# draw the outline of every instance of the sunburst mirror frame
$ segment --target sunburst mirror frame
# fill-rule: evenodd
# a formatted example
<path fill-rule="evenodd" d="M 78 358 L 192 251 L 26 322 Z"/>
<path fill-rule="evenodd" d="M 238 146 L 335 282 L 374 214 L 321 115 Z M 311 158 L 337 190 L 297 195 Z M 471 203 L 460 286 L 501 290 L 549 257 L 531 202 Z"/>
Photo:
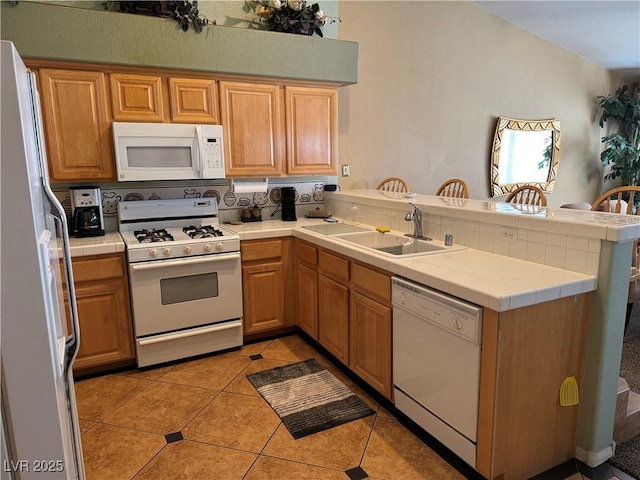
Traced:
<path fill-rule="evenodd" d="M 521 120 L 504 117 L 498 117 L 493 143 L 491 155 L 491 193 L 493 197 L 505 195 L 511 192 L 522 185 L 534 185 L 546 192 L 551 192 L 554 187 L 557 174 L 560 156 L 560 144 L 561 138 L 560 119 L 536 120 Z M 503 134 L 505 129 L 521 131 L 551 131 L 552 137 L 551 159 L 548 174 L 547 181 L 543 182 L 502 183 L 500 179 L 499 172 L 500 152 Z"/>

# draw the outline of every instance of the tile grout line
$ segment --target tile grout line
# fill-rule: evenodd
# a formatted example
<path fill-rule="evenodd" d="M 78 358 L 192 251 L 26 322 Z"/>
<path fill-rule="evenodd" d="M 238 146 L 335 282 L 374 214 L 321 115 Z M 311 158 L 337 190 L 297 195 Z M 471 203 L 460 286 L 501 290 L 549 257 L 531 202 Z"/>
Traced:
<path fill-rule="evenodd" d="M 378 407 L 375 416 L 374 421 L 372 424 L 371 429 L 368 436 L 359 462 L 358 464 L 362 469 L 362 463 L 366 454 L 369 444 L 373 435 L 374 430 L 379 418 L 379 414 L 382 407 L 378 402 Z"/>

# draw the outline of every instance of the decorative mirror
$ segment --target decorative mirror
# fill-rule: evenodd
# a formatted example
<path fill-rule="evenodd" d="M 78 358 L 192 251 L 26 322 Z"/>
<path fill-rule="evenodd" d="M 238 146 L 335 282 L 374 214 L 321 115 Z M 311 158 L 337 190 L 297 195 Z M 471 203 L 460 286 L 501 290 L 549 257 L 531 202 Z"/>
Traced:
<path fill-rule="evenodd" d="M 504 195 L 525 184 L 534 185 L 547 192 L 552 191 L 556 180 L 560 153 L 560 120 L 554 119 L 537 121 L 527 120 L 518 120 L 499 116 L 495 132 L 491 156 L 491 193 L 493 197 Z"/>

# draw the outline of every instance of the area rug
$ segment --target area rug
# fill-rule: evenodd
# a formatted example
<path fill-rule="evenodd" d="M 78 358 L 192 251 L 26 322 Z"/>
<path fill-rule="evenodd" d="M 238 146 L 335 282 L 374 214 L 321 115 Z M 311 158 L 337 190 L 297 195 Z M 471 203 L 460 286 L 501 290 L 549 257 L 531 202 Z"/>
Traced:
<path fill-rule="evenodd" d="M 279 416 L 290 433 L 296 439 L 335 427 L 376 413 L 368 405 L 314 359 L 309 360 L 245 375 L 248 379 Z"/>
<path fill-rule="evenodd" d="M 631 390 L 640 394 L 640 302 L 635 302 L 627 331 L 624 338 L 620 374 L 627 382 Z M 640 435 L 616 446 L 615 456 L 609 460 L 610 464 L 639 480 L 640 480 Z"/>

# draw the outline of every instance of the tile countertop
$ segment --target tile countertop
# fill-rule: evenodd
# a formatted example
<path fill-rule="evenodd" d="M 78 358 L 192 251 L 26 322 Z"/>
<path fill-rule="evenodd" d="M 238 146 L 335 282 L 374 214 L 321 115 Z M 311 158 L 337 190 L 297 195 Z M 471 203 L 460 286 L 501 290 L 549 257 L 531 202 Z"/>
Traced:
<path fill-rule="evenodd" d="M 123 240 L 118 232 L 108 232 L 103 236 L 78 238 L 74 237 L 70 237 L 70 244 L 71 256 L 75 257 L 95 255 L 111 254 L 125 251 L 125 245 Z"/>
<path fill-rule="evenodd" d="M 395 204 L 406 206 L 408 202 L 414 202 L 422 208 L 425 214 L 441 215 L 466 220 L 472 220 L 557 233 L 618 242 L 634 240 L 640 237 L 640 216 L 560 208 L 510 204 L 500 201 L 465 199 L 442 197 L 432 195 L 412 194 L 409 198 L 406 193 L 386 192 L 376 190 L 363 189 L 335 192 L 325 192 L 326 196 L 342 201 L 361 203 L 374 206 L 385 207 Z"/>
<path fill-rule="evenodd" d="M 323 220 L 302 218 L 295 222 L 284 222 L 276 220 L 225 226 L 237 232 L 242 240 L 262 239 L 286 236 L 294 236 L 409 279 L 482 306 L 500 312 L 595 290 L 597 286 L 597 277 L 468 248 L 458 251 L 403 258 L 394 257 L 303 228 L 304 226 L 322 224 Z M 373 226 L 354 223 L 372 230 Z"/>

